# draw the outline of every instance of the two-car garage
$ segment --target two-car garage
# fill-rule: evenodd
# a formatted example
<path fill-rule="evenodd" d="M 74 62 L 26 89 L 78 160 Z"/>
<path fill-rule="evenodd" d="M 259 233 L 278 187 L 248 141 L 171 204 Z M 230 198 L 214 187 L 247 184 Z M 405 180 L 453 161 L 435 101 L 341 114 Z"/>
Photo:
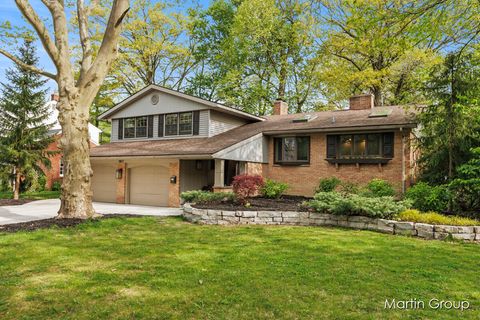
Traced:
<path fill-rule="evenodd" d="M 169 194 L 169 167 L 160 165 L 140 164 L 125 167 L 127 172 L 116 173 L 117 169 L 116 164 L 94 163 L 92 167 L 94 173 L 92 181 L 93 200 L 100 202 L 110 202 L 115 203 L 117 200 L 117 193 L 123 194 L 126 203 L 131 204 L 155 206 L 168 206 Z"/>

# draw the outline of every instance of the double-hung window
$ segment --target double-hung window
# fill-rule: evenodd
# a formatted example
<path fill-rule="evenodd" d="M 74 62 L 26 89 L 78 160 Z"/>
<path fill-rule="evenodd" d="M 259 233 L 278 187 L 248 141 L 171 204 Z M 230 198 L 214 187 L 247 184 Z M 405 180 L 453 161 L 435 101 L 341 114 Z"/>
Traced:
<path fill-rule="evenodd" d="M 294 136 L 290 137 L 282 137 L 274 139 L 274 147 L 275 163 L 280 164 L 308 164 L 310 156 L 310 137 L 306 136 Z"/>
<path fill-rule="evenodd" d="M 124 138 L 143 138 L 147 137 L 148 117 L 146 116 L 140 116 L 142 117 L 128 118 L 123 119 L 124 123 L 123 128 L 124 126 Z"/>
<path fill-rule="evenodd" d="M 182 113 L 165 114 L 165 136 L 191 135 L 192 135 L 193 131 L 193 112 L 185 112 Z"/>

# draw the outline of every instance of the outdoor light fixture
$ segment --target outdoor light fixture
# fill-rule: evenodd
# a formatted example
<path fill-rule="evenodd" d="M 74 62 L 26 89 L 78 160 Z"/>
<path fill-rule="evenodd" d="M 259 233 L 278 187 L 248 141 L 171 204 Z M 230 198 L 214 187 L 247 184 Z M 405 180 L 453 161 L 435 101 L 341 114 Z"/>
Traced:
<path fill-rule="evenodd" d="M 123 171 L 123 169 L 118 169 L 115 171 L 115 175 L 116 179 L 122 179 Z"/>
<path fill-rule="evenodd" d="M 177 177 L 174 175 L 170 177 L 170 183 L 175 184 L 177 181 Z"/>

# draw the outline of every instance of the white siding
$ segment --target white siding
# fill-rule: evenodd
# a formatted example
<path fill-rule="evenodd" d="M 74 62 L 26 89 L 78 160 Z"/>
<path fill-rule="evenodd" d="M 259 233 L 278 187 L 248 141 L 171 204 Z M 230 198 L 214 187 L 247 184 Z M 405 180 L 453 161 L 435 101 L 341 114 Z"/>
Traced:
<path fill-rule="evenodd" d="M 199 129 L 199 136 L 203 137 L 207 137 L 209 133 L 209 129 L 210 115 L 211 114 L 210 110 L 202 110 L 201 112 L 200 110 Z"/>
<path fill-rule="evenodd" d="M 153 138 L 126 139 L 118 140 L 118 133 L 119 123 L 120 119 L 112 119 L 112 129 L 111 142 L 125 141 L 146 140 L 148 139 L 151 140 L 180 139 L 188 138 L 207 137 L 209 129 L 209 110 L 201 110 L 199 117 L 199 134 L 194 136 L 180 136 L 158 137 L 158 133 L 159 119 L 158 115 L 154 115 L 153 130 Z"/>
<path fill-rule="evenodd" d="M 185 99 L 168 94 L 156 91 L 157 92 L 152 92 L 139 99 L 113 115 L 114 118 L 121 118 L 145 115 L 154 115 L 164 113 L 184 112 L 185 111 L 204 110 L 209 108 L 204 105 Z M 155 105 L 152 104 L 151 100 L 152 94 L 157 94 L 159 97 L 159 102 Z"/>
<path fill-rule="evenodd" d="M 111 135 L 110 140 L 111 142 L 118 141 L 118 136 L 119 120 L 117 119 L 113 119 L 111 122 L 111 127 L 112 125 L 111 131 Z"/>
<path fill-rule="evenodd" d="M 268 162 L 268 143 L 267 138 L 262 135 L 261 133 L 250 138 L 240 142 L 225 149 L 213 154 L 213 158 L 229 160 L 241 161 L 256 162 L 264 163 Z"/>
<path fill-rule="evenodd" d="M 209 136 L 211 137 L 235 128 L 242 125 L 246 124 L 248 122 L 243 119 L 226 114 L 211 110 L 210 113 L 210 119 Z"/>

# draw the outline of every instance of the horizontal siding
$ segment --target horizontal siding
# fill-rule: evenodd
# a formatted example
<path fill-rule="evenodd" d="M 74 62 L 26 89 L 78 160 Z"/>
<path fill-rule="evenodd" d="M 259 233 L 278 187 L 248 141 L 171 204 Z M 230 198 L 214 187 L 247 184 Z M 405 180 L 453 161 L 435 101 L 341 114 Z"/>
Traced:
<path fill-rule="evenodd" d="M 197 136 L 206 137 L 207 137 L 209 133 L 209 123 L 210 111 L 208 110 L 202 110 L 201 112 L 200 110 L 199 125 L 199 135 Z"/>
<path fill-rule="evenodd" d="M 111 123 L 112 128 L 111 132 L 111 136 L 110 140 L 111 142 L 115 142 L 118 141 L 118 134 L 119 120 L 117 119 L 113 119 Z"/>
<path fill-rule="evenodd" d="M 210 111 L 209 135 L 211 137 L 222 133 L 230 130 L 247 123 L 246 121 L 237 117 L 222 113 L 214 111 Z"/>
<path fill-rule="evenodd" d="M 153 115 L 165 113 L 183 112 L 188 111 L 203 110 L 209 107 L 202 104 L 172 95 L 160 92 L 155 92 L 146 95 L 123 109 L 112 115 L 115 118 L 121 118 L 145 115 Z M 157 94 L 159 97 L 159 102 L 154 105 L 151 101 L 152 94 Z"/>
<path fill-rule="evenodd" d="M 118 133 L 119 123 L 120 119 L 112 119 L 112 133 L 111 142 L 128 141 L 154 140 L 182 139 L 189 138 L 208 137 L 209 129 L 209 110 L 201 110 L 199 120 L 200 120 L 199 131 L 199 135 L 193 136 L 164 137 L 159 137 L 158 134 L 159 116 L 157 115 L 154 116 L 154 120 L 153 137 L 151 138 L 128 139 L 118 140 Z"/>

